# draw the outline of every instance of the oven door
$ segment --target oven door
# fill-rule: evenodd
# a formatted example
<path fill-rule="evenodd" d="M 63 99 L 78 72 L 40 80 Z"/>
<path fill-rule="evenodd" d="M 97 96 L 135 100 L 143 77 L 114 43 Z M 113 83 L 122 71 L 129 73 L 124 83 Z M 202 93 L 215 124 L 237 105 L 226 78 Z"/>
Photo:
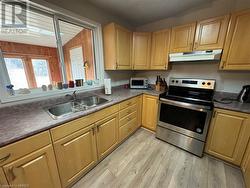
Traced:
<path fill-rule="evenodd" d="M 202 141 L 205 141 L 209 124 L 210 122 L 212 112 L 211 107 L 204 106 L 200 105 L 196 105 L 188 103 L 170 100 L 161 98 L 160 101 L 158 117 L 158 126 L 164 127 L 180 133 L 190 137 L 195 138 Z"/>

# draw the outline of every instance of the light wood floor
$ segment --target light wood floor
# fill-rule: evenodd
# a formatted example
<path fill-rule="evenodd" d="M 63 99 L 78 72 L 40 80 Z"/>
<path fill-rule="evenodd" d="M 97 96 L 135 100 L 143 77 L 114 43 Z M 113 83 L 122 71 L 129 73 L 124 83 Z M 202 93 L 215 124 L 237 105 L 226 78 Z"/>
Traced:
<path fill-rule="evenodd" d="M 203 158 L 199 158 L 171 145 L 156 139 L 152 133 L 142 129 L 140 129 L 134 134 L 128 140 L 121 145 L 111 154 L 100 163 L 78 182 L 72 188 L 104 188 L 108 187 L 113 188 L 122 187 L 137 188 L 141 187 L 150 188 L 199 188 L 244 188 L 244 181 L 240 170 L 210 157 L 205 155 Z"/>

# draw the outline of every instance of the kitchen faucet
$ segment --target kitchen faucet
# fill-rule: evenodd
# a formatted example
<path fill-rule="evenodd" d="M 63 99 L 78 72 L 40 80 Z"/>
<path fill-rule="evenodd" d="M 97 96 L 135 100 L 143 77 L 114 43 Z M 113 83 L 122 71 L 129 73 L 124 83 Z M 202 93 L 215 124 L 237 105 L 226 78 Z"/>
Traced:
<path fill-rule="evenodd" d="M 66 94 L 65 97 L 70 97 L 72 99 L 70 100 L 74 100 L 72 101 L 76 100 L 77 96 L 76 95 L 76 91 L 75 91 L 70 95 L 71 94 Z"/>

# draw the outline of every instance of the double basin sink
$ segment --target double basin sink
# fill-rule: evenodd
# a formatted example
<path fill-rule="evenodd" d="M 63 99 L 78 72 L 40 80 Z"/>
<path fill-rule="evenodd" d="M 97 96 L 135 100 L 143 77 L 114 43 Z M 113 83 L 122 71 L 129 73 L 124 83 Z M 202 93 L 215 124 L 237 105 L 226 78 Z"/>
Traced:
<path fill-rule="evenodd" d="M 109 101 L 109 100 L 102 98 L 98 96 L 90 96 L 86 97 L 82 97 L 84 98 L 74 100 L 64 103 L 53 106 L 47 109 L 46 110 L 53 119 L 56 119 L 64 117 L 72 114 L 76 112 L 83 111 L 97 106 L 105 103 Z"/>

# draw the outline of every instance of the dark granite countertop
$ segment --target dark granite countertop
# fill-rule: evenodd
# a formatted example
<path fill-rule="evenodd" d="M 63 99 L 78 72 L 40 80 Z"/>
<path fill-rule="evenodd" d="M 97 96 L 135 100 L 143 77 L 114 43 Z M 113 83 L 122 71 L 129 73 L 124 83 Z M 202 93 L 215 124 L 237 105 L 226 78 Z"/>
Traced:
<path fill-rule="evenodd" d="M 65 102 L 65 97 L 49 99 L 37 102 L 33 102 L 28 104 L 19 105 L 2 108 L 0 108 L 0 148 L 6 145 L 27 137 L 35 134 L 52 128 L 64 123 L 87 115 L 121 102 L 130 98 L 143 94 L 143 93 L 158 96 L 162 92 L 157 92 L 153 90 L 148 89 L 148 90 L 124 89 L 124 88 L 119 87 L 117 88 L 112 88 L 112 95 L 105 95 L 103 90 L 98 90 L 90 92 L 86 92 L 78 95 L 79 97 L 93 95 L 97 95 L 106 99 L 111 100 L 97 107 L 94 107 L 85 111 L 78 112 L 68 116 L 56 120 L 52 119 L 49 115 L 44 109 L 56 104 L 60 103 Z"/>
<path fill-rule="evenodd" d="M 214 96 L 214 106 L 215 108 L 219 108 L 229 110 L 241 112 L 245 113 L 249 113 L 250 115 L 250 103 L 241 103 L 237 101 L 236 102 L 237 96 L 238 94 L 233 93 L 220 92 L 216 92 Z"/>

